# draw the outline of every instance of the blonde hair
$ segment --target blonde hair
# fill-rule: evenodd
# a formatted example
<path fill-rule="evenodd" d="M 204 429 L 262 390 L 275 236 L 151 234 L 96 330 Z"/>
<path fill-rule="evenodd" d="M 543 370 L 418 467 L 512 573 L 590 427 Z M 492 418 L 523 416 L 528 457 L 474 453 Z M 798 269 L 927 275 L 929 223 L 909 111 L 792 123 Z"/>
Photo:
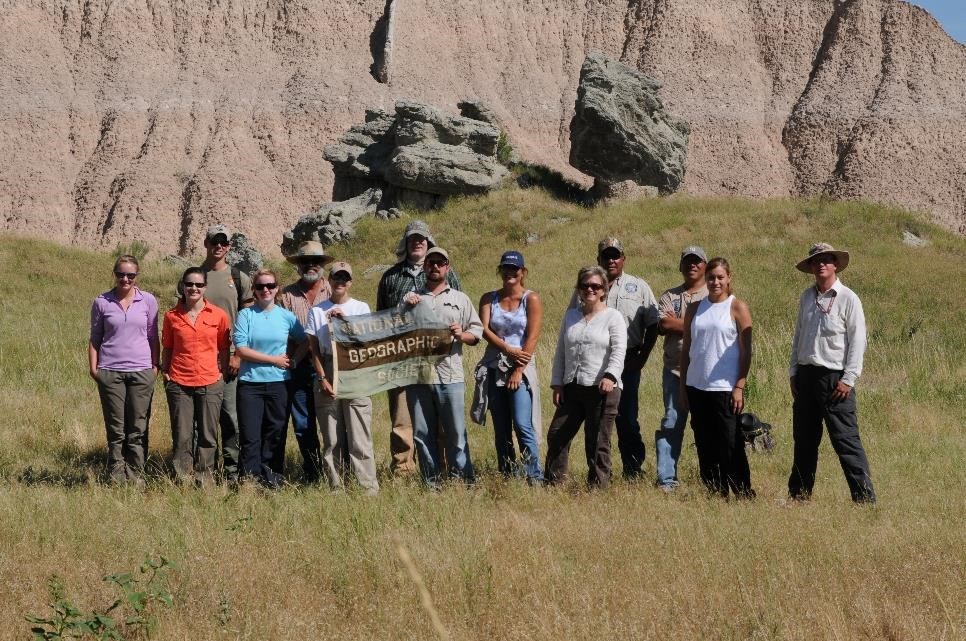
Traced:
<path fill-rule="evenodd" d="M 579 288 L 581 282 L 590 276 L 598 276 L 601 280 L 605 293 L 609 288 L 609 283 L 606 271 L 598 265 L 591 266 L 586 266 L 579 269 L 575 288 Z"/>

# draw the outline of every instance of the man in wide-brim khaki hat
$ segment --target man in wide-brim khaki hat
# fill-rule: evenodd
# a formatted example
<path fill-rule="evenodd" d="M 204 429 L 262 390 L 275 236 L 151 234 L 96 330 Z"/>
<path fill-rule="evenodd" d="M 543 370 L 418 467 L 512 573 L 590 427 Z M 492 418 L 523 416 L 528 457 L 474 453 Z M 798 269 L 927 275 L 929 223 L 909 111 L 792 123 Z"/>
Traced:
<path fill-rule="evenodd" d="M 876 499 L 867 458 L 860 439 L 856 413 L 856 383 L 862 371 L 866 337 L 866 326 L 863 308 L 858 296 L 838 279 L 837 273 L 844 270 L 850 261 L 848 252 L 837 250 L 827 243 L 815 243 L 809 248 L 808 255 L 796 264 L 798 270 L 814 275 L 814 282 L 801 295 L 791 354 L 789 375 L 793 404 L 794 461 L 788 483 L 790 498 L 809 500 L 814 485 L 823 421 L 845 475 L 853 501 L 874 503 Z"/>

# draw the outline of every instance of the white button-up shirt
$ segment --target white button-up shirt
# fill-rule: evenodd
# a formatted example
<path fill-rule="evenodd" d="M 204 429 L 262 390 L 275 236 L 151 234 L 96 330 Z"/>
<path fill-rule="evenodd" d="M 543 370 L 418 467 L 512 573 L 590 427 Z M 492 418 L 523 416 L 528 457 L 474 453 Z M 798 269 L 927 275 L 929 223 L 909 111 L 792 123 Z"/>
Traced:
<path fill-rule="evenodd" d="M 859 298 L 852 290 L 837 280 L 825 294 L 820 294 L 815 286 L 807 288 L 801 296 L 795 331 L 792 343 L 789 376 L 796 376 L 799 365 L 813 365 L 844 372 L 841 381 L 847 385 L 854 386 L 862 371 L 864 353 L 866 346 L 866 326 L 863 308 Z"/>
<path fill-rule="evenodd" d="M 562 321 L 553 362 L 551 384 L 555 386 L 573 383 L 584 386 L 596 386 L 605 374 L 610 374 L 616 382 L 616 386 L 620 387 L 627 342 L 627 329 L 623 315 L 619 311 L 608 307 L 595 314 L 589 321 L 585 320 L 583 312 L 580 308 L 568 308 Z"/>

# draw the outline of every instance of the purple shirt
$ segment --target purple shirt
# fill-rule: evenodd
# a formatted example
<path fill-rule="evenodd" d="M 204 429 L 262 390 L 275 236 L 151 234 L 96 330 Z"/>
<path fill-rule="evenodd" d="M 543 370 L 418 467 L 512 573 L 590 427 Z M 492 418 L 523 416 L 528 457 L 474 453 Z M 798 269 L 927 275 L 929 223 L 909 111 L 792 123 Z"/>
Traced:
<path fill-rule="evenodd" d="M 92 304 L 90 342 L 98 350 L 98 368 L 117 371 L 138 371 L 153 368 L 150 344 L 158 338 L 158 303 L 152 294 L 136 288 L 134 298 L 126 312 L 122 308 L 113 290 L 108 291 L 95 298 Z"/>

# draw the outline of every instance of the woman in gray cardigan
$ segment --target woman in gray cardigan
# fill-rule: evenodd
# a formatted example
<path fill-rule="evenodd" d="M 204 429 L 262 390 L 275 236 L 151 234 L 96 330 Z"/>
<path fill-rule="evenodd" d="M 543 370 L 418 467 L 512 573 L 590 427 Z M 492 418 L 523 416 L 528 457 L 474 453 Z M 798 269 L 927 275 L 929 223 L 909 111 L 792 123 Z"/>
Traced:
<path fill-rule="evenodd" d="M 567 310 L 562 321 L 553 363 L 551 384 L 556 411 L 550 425 L 547 437 L 546 481 L 551 484 L 563 483 L 567 477 L 569 445 L 583 423 L 585 431 L 585 450 L 588 467 L 588 484 L 592 487 L 605 488 L 609 485 L 611 472 L 610 440 L 621 392 L 620 383 L 626 349 L 627 336 L 625 323 L 619 311 L 606 306 L 608 276 L 601 267 L 593 266 L 579 269 L 576 286 L 578 305 Z"/>

